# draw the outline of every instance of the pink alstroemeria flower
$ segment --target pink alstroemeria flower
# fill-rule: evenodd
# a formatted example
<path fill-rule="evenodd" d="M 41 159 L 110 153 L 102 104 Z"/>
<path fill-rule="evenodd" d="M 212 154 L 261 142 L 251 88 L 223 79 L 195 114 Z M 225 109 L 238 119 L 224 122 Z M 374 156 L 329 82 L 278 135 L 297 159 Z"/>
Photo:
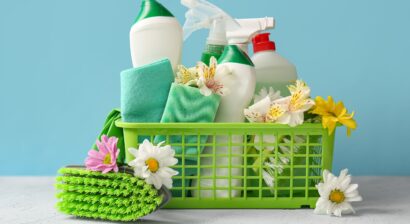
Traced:
<path fill-rule="evenodd" d="M 101 141 L 95 141 L 99 151 L 92 149 L 88 152 L 88 156 L 85 162 L 87 169 L 94 171 L 100 171 L 103 173 L 107 173 L 112 170 L 115 172 L 118 172 L 118 167 L 116 161 L 119 153 L 119 149 L 117 147 L 118 138 L 114 137 L 109 137 L 105 135 L 101 136 Z"/>

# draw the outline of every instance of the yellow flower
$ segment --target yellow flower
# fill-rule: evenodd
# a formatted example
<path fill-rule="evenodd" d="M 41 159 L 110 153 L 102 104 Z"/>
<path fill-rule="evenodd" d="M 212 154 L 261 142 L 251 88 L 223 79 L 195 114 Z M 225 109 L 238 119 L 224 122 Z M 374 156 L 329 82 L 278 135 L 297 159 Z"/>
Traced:
<path fill-rule="evenodd" d="M 329 134 L 332 134 L 335 129 L 337 124 L 339 123 L 347 127 L 347 135 L 350 136 L 352 130 L 357 129 L 357 122 L 353 119 L 354 113 L 348 114 L 347 110 L 344 106 L 342 101 L 335 103 L 332 97 L 328 95 L 328 100 L 323 99 L 322 97 L 318 96 L 315 100 L 315 106 L 311 113 L 319 115 L 322 117 L 322 124 L 324 128 L 328 128 Z"/>

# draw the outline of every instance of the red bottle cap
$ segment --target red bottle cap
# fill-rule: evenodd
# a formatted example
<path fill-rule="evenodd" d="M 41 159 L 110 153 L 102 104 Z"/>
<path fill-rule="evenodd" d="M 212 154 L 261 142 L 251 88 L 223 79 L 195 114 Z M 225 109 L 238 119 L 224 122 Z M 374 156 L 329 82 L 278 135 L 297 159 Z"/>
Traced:
<path fill-rule="evenodd" d="M 257 35 L 252 39 L 253 45 L 254 54 L 255 53 L 262 51 L 270 50 L 274 50 L 276 49 L 275 44 L 274 42 L 269 40 L 269 37 L 270 33 L 262 33 Z"/>

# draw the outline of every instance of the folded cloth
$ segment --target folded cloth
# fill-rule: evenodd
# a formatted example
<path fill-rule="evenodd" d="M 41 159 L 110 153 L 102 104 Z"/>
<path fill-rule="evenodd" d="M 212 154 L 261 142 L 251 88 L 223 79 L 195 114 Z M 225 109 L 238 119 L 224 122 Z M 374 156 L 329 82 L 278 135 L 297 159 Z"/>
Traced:
<path fill-rule="evenodd" d="M 174 79 L 173 71 L 169 59 L 163 59 L 156 62 L 139 67 L 126 70 L 121 73 L 121 112 L 123 121 L 128 122 L 159 122 L 161 119 L 167 99 L 171 84 Z"/>
<path fill-rule="evenodd" d="M 163 115 L 161 119 L 161 123 L 179 123 L 183 122 L 188 123 L 206 123 L 213 122 L 220 103 L 220 95 L 212 94 L 209 96 L 205 96 L 201 94 L 198 88 L 177 84 L 173 83 L 171 87 Z M 171 145 L 177 155 L 181 158 L 183 153 L 185 155 L 184 166 L 197 166 L 198 153 L 201 153 L 208 138 L 206 135 L 200 136 L 199 141 L 197 135 L 185 136 L 184 140 L 182 135 L 169 135 L 167 144 Z M 184 187 L 191 187 L 191 179 L 185 177 L 197 175 L 198 168 L 185 168 L 183 173 L 182 169 L 178 169 L 178 177 L 184 175 Z M 177 197 L 188 196 L 190 192 L 187 190 L 183 191 L 181 188 L 183 183 L 181 179 L 175 179 L 173 185 L 172 195 Z M 159 135 L 155 137 L 154 142 L 158 143 L 163 141 L 167 141 L 167 137 L 163 135 Z M 182 165 L 182 159 L 179 158 L 178 165 Z M 181 145 L 183 141 L 185 146 Z"/>
<path fill-rule="evenodd" d="M 198 88 L 173 83 L 171 87 L 163 115 L 161 119 L 161 123 L 206 123 L 213 122 L 220 103 L 220 96 L 215 94 L 205 96 L 201 94 Z M 198 157 L 197 155 L 201 152 L 204 147 L 204 144 L 207 142 L 208 136 L 200 136 L 200 140 L 199 144 L 197 135 L 185 136 L 185 144 L 184 148 L 180 146 L 183 141 L 183 136 L 177 135 L 173 135 L 169 137 L 169 143 L 178 155 L 182 153 L 189 156 L 185 157 L 188 160 L 197 161 Z M 155 137 L 154 142 L 157 143 L 167 140 L 166 136 L 160 135 Z"/>
<path fill-rule="evenodd" d="M 119 109 L 113 109 L 109 114 L 106 119 L 102 130 L 97 138 L 99 141 L 102 135 L 106 135 L 110 137 L 117 137 L 118 141 L 117 146 L 120 151 L 120 152 L 117 158 L 117 163 L 121 165 L 122 164 L 124 164 L 125 156 L 125 147 L 124 142 L 123 129 L 118 127 L 115 125 L 115 121 L 121 119 L 121 114 Z M 93 149 L 98 150 L 98 149 L 95 143 L 92 147 Z"/>

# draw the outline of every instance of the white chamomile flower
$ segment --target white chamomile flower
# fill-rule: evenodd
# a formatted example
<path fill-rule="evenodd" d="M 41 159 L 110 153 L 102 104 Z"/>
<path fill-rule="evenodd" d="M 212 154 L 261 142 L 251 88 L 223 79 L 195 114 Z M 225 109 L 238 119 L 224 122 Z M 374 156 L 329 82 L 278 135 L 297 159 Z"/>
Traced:
<path fill-rule="evenodd" d="M 281 98 L 280 91 L 276 91 L 272 88 L 274 87 L 269 87 L 269 89 L 268 89 L 265 87 L 263 87 L 259 92 L 259 93 L 254 95 L 254 103 L 256 103 L 260 101 L 266 97 L 269 96 L 270 100 L 273 101 L 278 99 Z"/>
<path fill-rule="evenodd" d="M 128 165 L 134 168 L 134 175 L 141 178 L 145 179 L 148 184 L 154 185 L 156 189 L 160 189 L 162 185 L 168 188 L 172 188 L 172 176 L 176 175 L 179 173 L 168 166 L 172 166 L 178 163 L 178 160 L 174 157 L 175 151 L 168 145 L 162 147 L 163 141 L 156 146 L 146 139 L 140 144 L 138 149 L 133 148 L 129 148 L 130 153 L 135 156 L 135 159 L 128 163 Z"/>
<path fill-rule="evenodd" d="M 345 169 L 340 172 L 339 178 L 335 176 L 327 170 L 323 170 L 323 183 L 320 183 L 316 186 L 320 195 L 320 197 L 316 203 L 316 207 L 314 211 L 315 214 L 323 214 L 339 216 L 339 217 L 343 214 L 354 213 L 355 211 L 350 203 L 357 201 L 362 201 L 362 197 L 359 195 L 358 188 L 358 184 L 351 184 L 351 177 L 348 173 L 348 169 Z"/>
<path fill-rule="evenodd" d="M 306 83 L 300 80 L 297 80 L 295 85 L 291 85 L 288 87 L 292 95 L 274 101 L 273 103 L 283 105 L 286 109 L 283 115 L 279 118 L 277 122 L 283 124 L 287 124 L 292 127 L 294 127 L 298 125 L 303 124 L 304 120 L 304 113 L 315 105 L 314 101 L 310 97 L 310 88 L 306 84 Z"/>

